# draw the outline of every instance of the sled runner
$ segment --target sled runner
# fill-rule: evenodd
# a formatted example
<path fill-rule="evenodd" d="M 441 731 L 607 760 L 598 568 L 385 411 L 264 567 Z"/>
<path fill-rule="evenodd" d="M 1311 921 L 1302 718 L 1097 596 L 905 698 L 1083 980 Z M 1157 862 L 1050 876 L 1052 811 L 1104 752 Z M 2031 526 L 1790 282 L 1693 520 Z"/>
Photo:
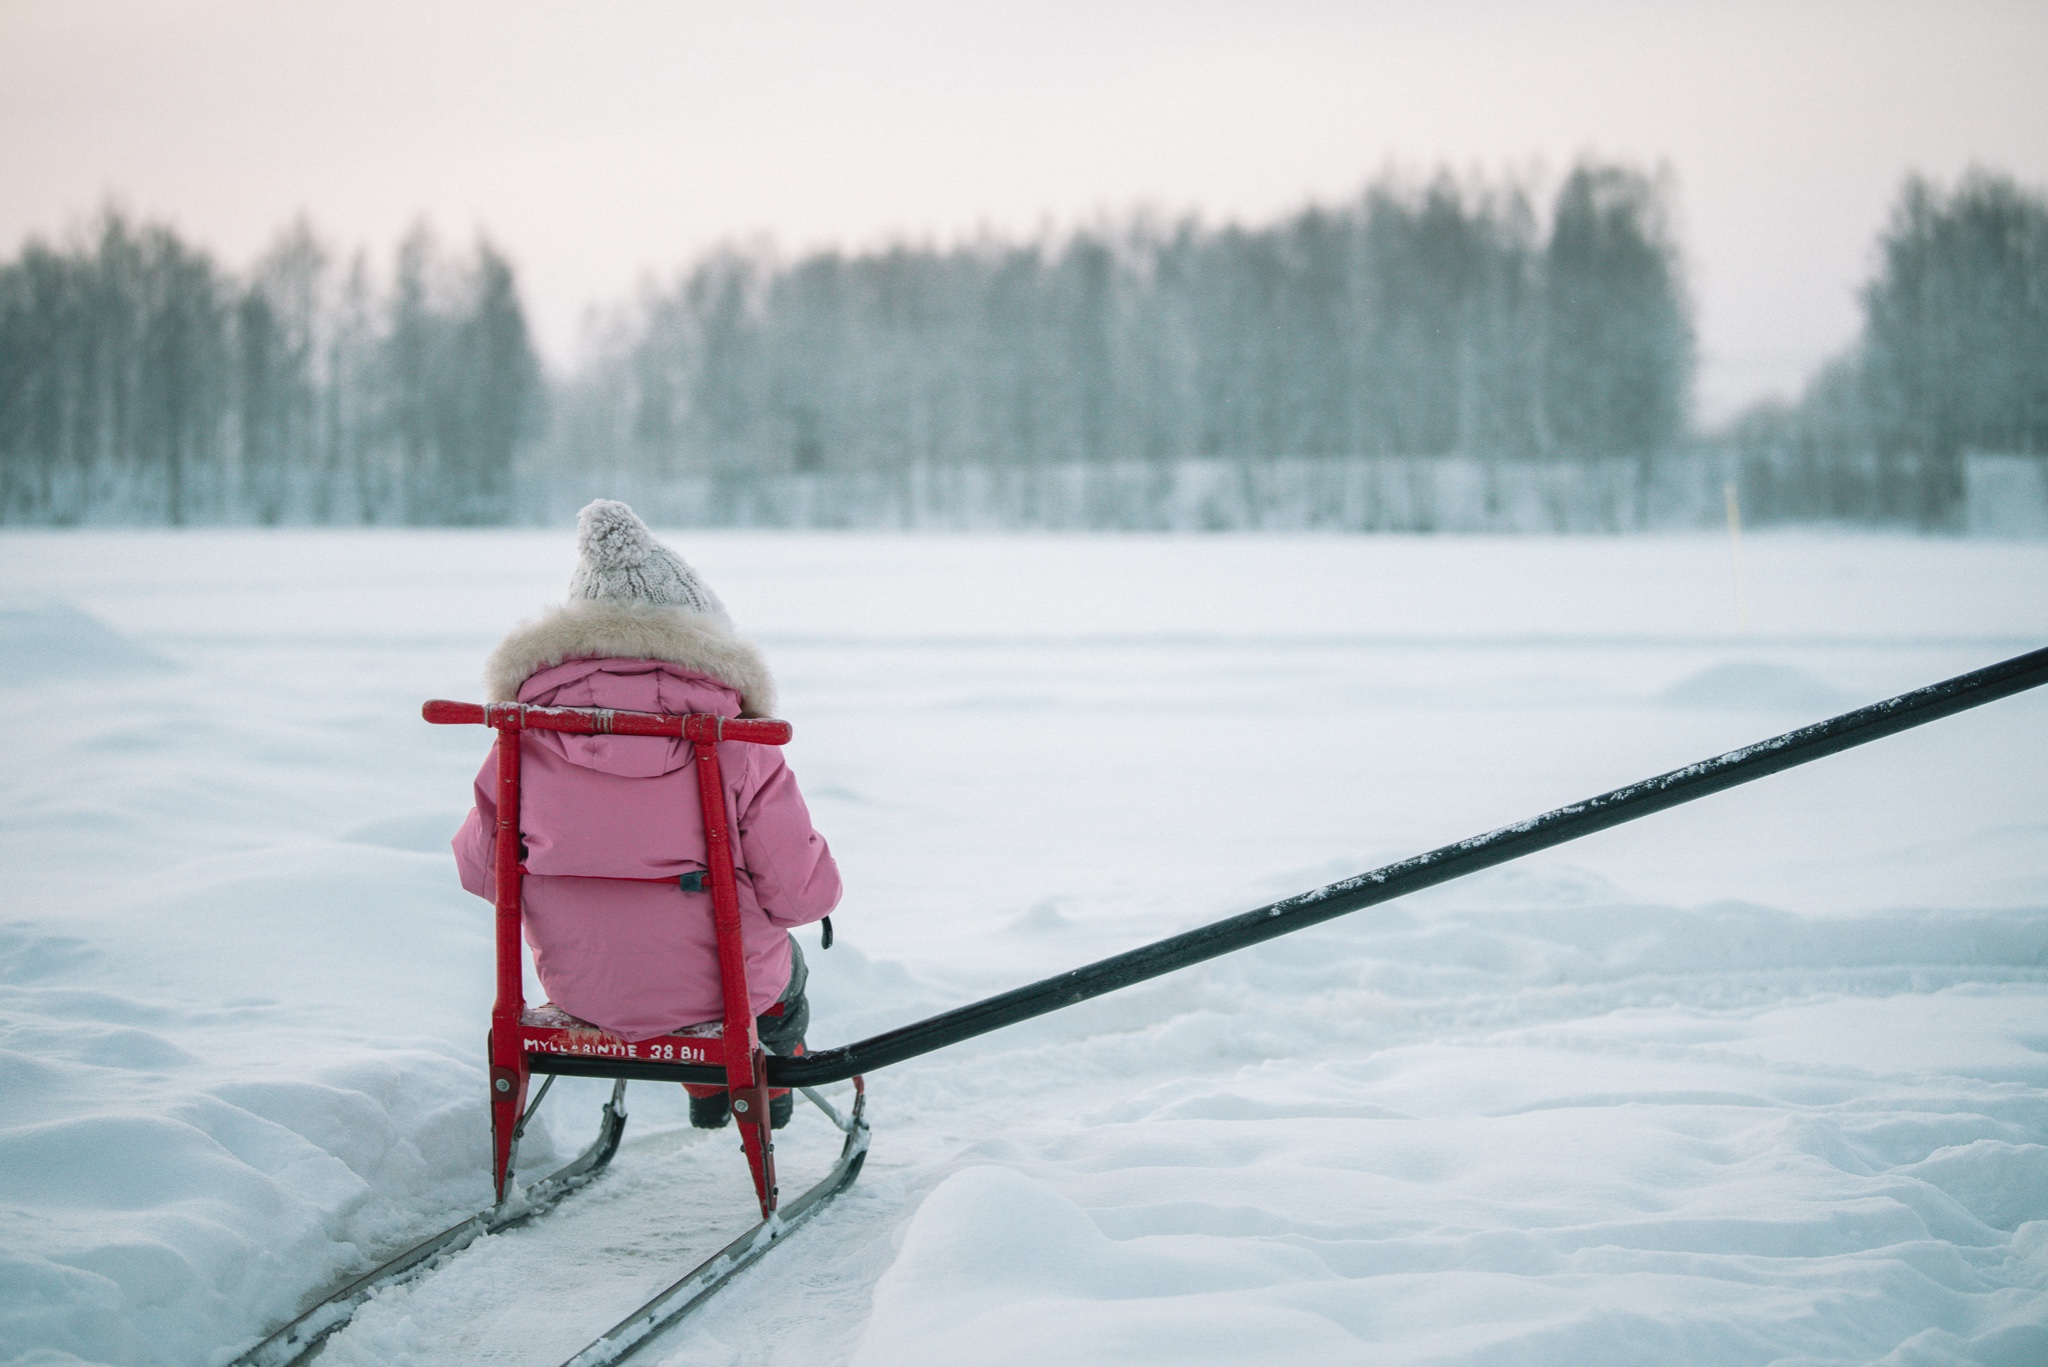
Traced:
<path fill-rule="evenodd" d="M 806 1221 L 857 1177 L 869 1146 L 864 1079 L 853 1075 L 854 1102 L 845 1116 L 810 1086 L 798 1087 L 845 1136 L 838 1162 L 821 1182 L 784 1207 L 777 1184 L 767 1066 L 750 1001 L 741 937 L 739 901 L 717 744 L 721 741 L 781 745 L 792 736 L 787 722 L 714 716 L 432 701 L 421 712 L 430 724 L 487 724 L 498 731 L 495 932 L 496 990 L 488 1041 L 494 1206 L 433 1236 L 338 1291 L 235 1361 L 232 1367 L 285 1367 L 342 1327 L 374 1292 L 412 1279 L 481 1236 L 530 1220 L 597 1175 L 615 1154 L 624 1127 L 624 1089 L 631 1078 L 723 1085 L 729 1095 L 762 1220 L 571 1359 L 575 1367 L 614 1363 L 688 1311 Z M 621 1039 L 551 1006 L 528 1009 L 523 997 L 520 733 L 524 730 L 682 738 L 692 745 L 707 846 L 705 888 L 710 893 L 724 1007 L 723 1019 L 638 1042 Z M 518 1142 L 558 1074 L 615 1079 L 612 1096 L 602 1111 L 599 1137 L 578 1159 L 521 1192 L 515 1181 Z M 528 1103 L 529 1082 L 537 1074 L 546 1078 Z"/>
<path fill-rule="evenodd" d="M 442 1260 L 466 1248 L 479 1237 L 515 1227 L 547 1211 L 601 1172 L 616 1151 L 624 1128 L 623 1079 L 615 1083 L 611 1099 L 602 1110 L 599 1136 L 576 1159 L 518 1194 L 518 1198 L 472 1216 L 416 1244 L 371 1271 L 352 1280 L 238 1358 L 230 1367 L 285 1367 L 307 1355 L 328 1336 L 344 1327 L 362 1305 L 380 1290 L 404 1284 L 436 1268 Z"/>

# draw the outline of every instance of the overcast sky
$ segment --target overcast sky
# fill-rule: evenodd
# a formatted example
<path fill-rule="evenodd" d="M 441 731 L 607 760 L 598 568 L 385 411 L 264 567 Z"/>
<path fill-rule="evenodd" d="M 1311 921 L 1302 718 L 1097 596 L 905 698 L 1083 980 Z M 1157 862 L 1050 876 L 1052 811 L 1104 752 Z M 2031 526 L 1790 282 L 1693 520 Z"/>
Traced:
<path fill-rule="evenodd" d="M 544 352 L 558 365 L 572 359 L 583 313 L 723 239 L 770 235 L 786 250 L 1071 223 L 1140 203 L 1249 222 L 1348 196 L 1386 165 L 1557 175 L 1580 155 L 1672 166 L 1703 348 L 1700 408 L 1711 419 L 1764 392 L 1787 392 L 1856 331 L 1855 293 L 1899 181 L 1911 169 L 1948 179 L 1975 162 L 2048 183 L 2048 3 L 1659 3 L 1320 3 L 874 1 L 489 3 L 0 1 L 0 249 L 75 225 L 107 198 L 171 222 L 239 268 L 301 210 L 336 242 L 388 250 L 422 214 L 457 241 L 484 230 L 516 261 Z"/>

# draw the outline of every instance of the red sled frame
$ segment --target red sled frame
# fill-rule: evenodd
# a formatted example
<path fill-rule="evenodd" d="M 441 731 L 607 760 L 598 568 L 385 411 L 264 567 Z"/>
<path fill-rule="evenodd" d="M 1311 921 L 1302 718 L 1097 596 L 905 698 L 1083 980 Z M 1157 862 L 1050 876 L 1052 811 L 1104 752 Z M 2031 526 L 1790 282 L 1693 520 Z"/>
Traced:
<path fill-rule="evenodd" d="M 781 746 L 792 737 L 791 725 L 780 720 L 727 718 L 710 714 L 661 714 L 612 710 L 430 701 L 421 712 L 430 724 L 487 724 L 498 732 L 496 751 L 495 935 L 496 989 L 489 1040 L 494 1186 L 500 1204 L 512 1194 L 517 1140 L 524 1126 L 530 1077 L 535 1073 L 645 1078 L 659 1075 L 663 1066 L 721 1064 L 764 1222 L 775 1218 L 779 1202 L 765 1061 L 748 990 L 730 826 L 717 747 L 722 740 Z M 721 1036 L 671 1035 L 631 1043 L 587 1029 L 525 1022 L 522 949 L 521 732 L 525 730 L 678 738 L 691 742 L 707 846 L 706 875 L 717 939 L 724 1011 Z M 819 1097 L 812 1096 L 849 1138 L 833 1191 L 851 1182 L 865 1151 L 864 1080 L 855 1076 L 856 1098 L 851 1120 L 843 1119 Z"/>
<path fill-rule="evenodd" d="M 737 886 L 717 746 L 722 741 L 784 745 L 792 729 L 782 721 L 430 700 L 421 710 L 428 723 L 489 725 L 498 731 L 495 930 L 496 990 L 488 1046 L 496 1205 L 417 1243 L 338 1289 L 235 1359 L 231 1367 L 290 1367 L 307 1357 L 376 1293 L 418 1277 L 479 1237 L 523 1224 L 595 1178 L 615 1155 L 624 1127 L 623 1093 L 628 1078 L 726 1086 L 755 1185 L 763 1219 L 652 1298 L 576 1355 L 563 1367 L 599 1367 L 618 1362 L 697 1306 L 804 1223 L 857 1178 L 869 1147 L 863 1078 L 850 1074 L 855 1100 L 846 1116 L 809 1086 L 798 1087 L 845 1136 L 839 1158 L 825 1178 L 786 1205 L 779 1201 L 765 1063 L 751 1007 L 741 943 Z M 719 950 L 724 1013 L 719 1037 L 693 1033 L 628 1043 L 588 1026 L 527 1022 L 523 995 L 520 809 L 520 734 L 524 730 L 676 737 L 691 742 L 707 839 L 708 880 Z M 615 1079 L 597 1137 L 579 1156 L 551 1175 L 520 1190 L 513 1183 L 518 1139 L 557 1075 Z M 535 1072 L 548 1078 L 528 1105 L 528 1083 Z"/>

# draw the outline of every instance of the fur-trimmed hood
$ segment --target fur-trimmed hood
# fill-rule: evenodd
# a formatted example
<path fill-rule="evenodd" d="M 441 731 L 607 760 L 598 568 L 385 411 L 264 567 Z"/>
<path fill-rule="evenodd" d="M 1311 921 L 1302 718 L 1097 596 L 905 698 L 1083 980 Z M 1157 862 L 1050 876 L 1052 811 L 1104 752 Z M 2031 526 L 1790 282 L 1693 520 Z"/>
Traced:
<path fill-rule="evenodd" d="M 725 617 L 670 606 L 599 598 L 569 601 L 515 627 L 490 655 L 485 668 L 486 697 L 491 702 L 515 701 L 521 684 L 534 673 L 574 658 L 655 659 L 699 672 L 733 687 L 741 696 L 743 717 L 773 717 L 776 689 L 759 647 L 740 636 Z"/>

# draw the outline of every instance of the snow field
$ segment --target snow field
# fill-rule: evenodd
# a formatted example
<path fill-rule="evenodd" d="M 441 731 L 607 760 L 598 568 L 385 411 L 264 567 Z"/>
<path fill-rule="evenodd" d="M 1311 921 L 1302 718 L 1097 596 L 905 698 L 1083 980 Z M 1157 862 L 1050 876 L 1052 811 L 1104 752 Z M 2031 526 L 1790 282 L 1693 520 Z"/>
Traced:
<path fill-rule="evenodd" d="M 859 1186 L 646 1358 L 665 1363 L 1239 1362 L 1311 1355 L 1339 1362 L 2041 1362 L 2048 1351 L 2048 704 L 2013 700 L 893 1068 L 871 1080 L 877 1144 Z M 2048 547 L 1847 537 L 1761 536 L 1748 545 L 1753 637 L 1733 637 L 1725 544 L 1712 539 L 944 538 L 708 533 L 674 537 L 768 649 L 799 735 L 790 757 L 849 877 L 838 947 L 813 959 L 816 1044 L 856 1037 L 2037 645 L 2048 636 Z M 0 853 L 10 874 L 0 959 L 0 1361 L 223 1362 L 321 1288 L 485 1200 L 481 1034 L 489 997 L 488 908 L 458 891 L 446 851 L 484 735 L 417 723 L 422 697 L 470 697 L 488 644 L 567 578 L 567 533 L 223 533 L 0 536 L 0 698 L 53 723 L 16 728 L 0 792 Z M 332 1363 L 555 1362 L 738 1229 L 749 1204 L 734 1142 L 690 1133 L 671 1089 L 635 1084 L 626 1149 L 599 1188 L 369 1308 L 323 1357 Z M 531 1175 L 586 1141 L 603 1088 L 561 1083 L 521 1166 Z M 831 1134 L 812 1116 L 787 1133 L 786 1190 L 829 1164 Z"/>

